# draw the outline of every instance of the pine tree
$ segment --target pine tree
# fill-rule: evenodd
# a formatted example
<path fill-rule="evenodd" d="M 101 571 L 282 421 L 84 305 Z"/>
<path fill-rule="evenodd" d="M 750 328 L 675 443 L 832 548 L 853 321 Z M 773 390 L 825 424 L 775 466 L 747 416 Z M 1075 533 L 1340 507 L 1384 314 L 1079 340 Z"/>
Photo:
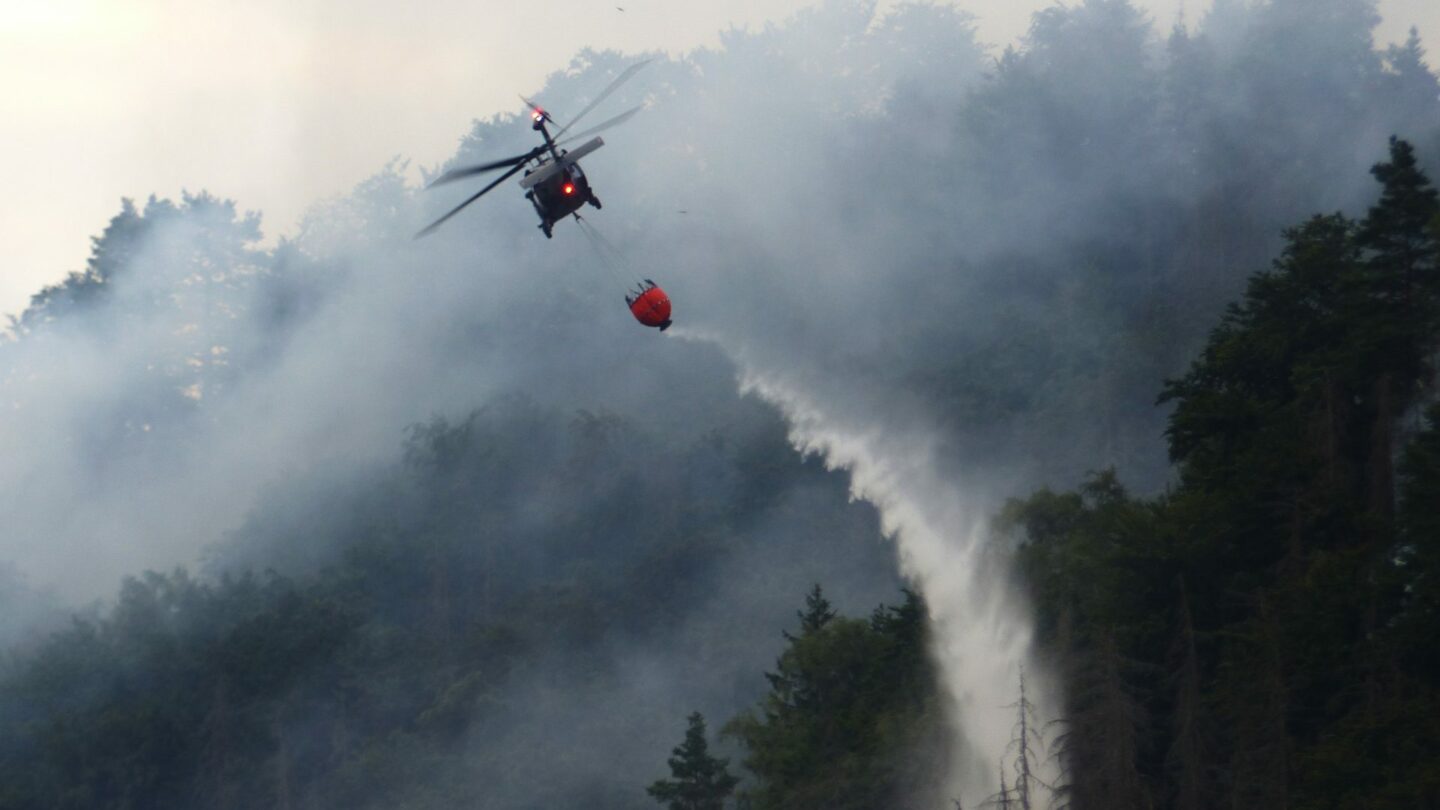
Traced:
<path fill-rule="evenodd" d="M 1373 409 L 1370 441 L 1368 505 L 1373 515 L 1386 521 L 1394 514 L 1394 421 L 1412 405 L 1422 386 L 1434 375 L 1429 362 L 1440 327 L 1440 243 L 1430 226 L 1440 209 L 1436 190 L 1418 166 L 1412 145 L 1392 136 L 1390 143 L 1390 162 L 1375 165 L 1371 172 L 1383 185 L 1382 195 L 1360 226 L 1356 241 L 1367 252 L 1363 281 L 1367 312 L 1362 312 L 1370 336 L 1368 358 L 1375 372 L 1369 406 Z"/>
<path fill-rule="evenodd" d="M 1432 678 L 1440 678 L 1440 652 L 1431 641 L 1435 627 L 1440 626 L 1440 510 L 1435 509 L 1440 500 L 1440 403 L 1427 409 L 1426 416 L 1427 428 L 1420 432 L 1406 450 L 1401 463 L 1400 542 L 1394 562 L 1393 576 L 1401 580 L 1395 590 L 1402 594 L 1395 631 L 1400 651 Z"/>
<path fill-rule="evenodd" d="M 716 758 L 709 754 L 704 719 L 698 711 L 690 715 L 684 741 L 673 750 L 673 754 L 668 760 L 673 779 L 658 780 L 647 788 L 647 793 L 671 810 L 722 810 L 726 800 L 733 792 L 739 780 L 728 772 L 728 760 Z"/>
<path fill-rule="evenodd" d="M 1019 676 L 1019 700 L 1009 707 L 1016 710 L 1017 718 L 1014 730 L 1014 738 L 1010 745 L 1010 752 L 1014 757 L 1015 782 L 1014 791 L 1016 801 L 1020 810 L 1032 810 L 1031 790 L 1033 786 L 1050 789 L 1035 773 L 1035 763 L 1038 757 L 1034 744 L 1039 738 L 1034 704 L 1028 699 L 1023 668 Z"/>
<path fill-rule="evenodd" d="M 800 616 L 802 631 L 786 634 L 789 644 L 766 676 L 772 688 L 757 707 L 734 718 L 723 730 L 745 748 L 744 766 L 754 775 L 740 798 L 756 810 L 821 807 L 831 810 L 863 810 L 940 800 L 925 793 L 937 787 L 933 780 L 952 759 L 932 661 L 926 654 L 925 611 L 919 597 L 908 591 L 903 605 L 879 607 L 868 620 L 836 616 L 820 592 L 812 588 Z"/>
<path fill-rule="evenodd" d="M 1430 68 L 1426 61 L 1426 51 L 1422 45 L 1418 29 L 1412 26 L 1403 45 L 1392 45 L 1384 52 L 1388 76 L 1392 79 L 1397 100 L 1411 106 L 1417 111 L 1433 101 L 1440 92 L 1440 82 Z"/>
<path fill-rule="evenodd" d="M 817 582 L 806 596 L 805 610 L 796 612 L 800 622 L 801 636 L 808 636 L 824 628 L 837 614 L 823 594 L 821 586 Z M 786 638 L 793 638 L 786 632 Z"/>
<path fill-rule="evenodd" d="M 1073 675 L 1070 716 L 1064 722 L 1065 731 L 1055 738 L 1054 744 L 1072 777 L 1071 783 L 1056 791 L 1059 796 L 1058 807 L 1073 810 L 1147 810 L 1152 806 L 1146 781 L 1139 767 L 1140 751 L 1147 719 L 1143 705 L 1134 696 L 1121 671 L 1134 664 L 1123 657 L 1112 633 L 1100 630 L 1091 652 Z"/>
<path fill-rule="evenodd" d="M 999 791 L 988 798 L 981 804 L 981 808 L 992 808 L 996 810 L 1010 810 L 1014 809 L 1013 793 L 1006 780 L 1004 766 L 1002 761 L 999 771 L 1000 787 Z"/>
<path fill-rule="evenodd" d="M 1290 806 L 1293 737 L 1287 718 L 1292 702 L 1284 664 L 1281 658 L 1281 628 L 1272 606 L 1262 599 L 1255 617 L 1241 629 L 1243 647 L 1235 650 L 1224 666 L 1231 670 L 1226 704 L 1232 714 L 1230 780 L 1230 806 L 1236 810 L 1261 807 L 1284 810 Z"/>
<path fill-rule="evenodd" d="M 1435 294 L 1436 288 L 1433 270 L 1440 247 L 1430 226 L 1440 207 L 1440 196 L 1418 165 L 1413 145 L 1393 136 L 1390 140 L 1390 162 L 1373 165 L 1371 172 L 1382 185 L 1381 199 L 1369 211 L 1358 233 L 1359 244 L 1370 252 L 1370 264 L 1378 279 L 1377 292 L 1392 299 L 1402 299 L 1422 293 Z"/>

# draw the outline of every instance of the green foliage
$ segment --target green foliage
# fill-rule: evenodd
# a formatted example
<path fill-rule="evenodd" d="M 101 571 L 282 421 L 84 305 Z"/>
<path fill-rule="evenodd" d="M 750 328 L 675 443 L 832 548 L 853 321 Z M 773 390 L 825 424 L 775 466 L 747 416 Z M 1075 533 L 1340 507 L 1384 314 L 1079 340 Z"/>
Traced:
<path fill-rule="evenodd" d="M 1432 406 L 1423 429 L 1407 432 L 1400 420 L 1421 398 L 1433 395 L 1434 359 L 1440 346 L 1440 255 L 1433 228 L 1438 200 L 1407 142 L 1392 140 L 1390 161 L 1374 167 L 1382 194 L 1363 222 L 1321 215 L 1286 233 L 1286 247 L 1270 271 L 1254 275 L 1242 302 L 1230 308 L 1185 376 L 1167 382 L 1160 400 L 1175 403 L 1167 432 L 1180 483 L 1162 497 L 1139 501 L 1126 495 L 1110 472 L 1095 475 L 1078 493 L 1041 492 L 1007 506 L 997 525 L 1021 537 L 1017 558 L 1040 608 L 1042 635 L 1060 660 L 1070 686 L 1070 712 L 1060 744 L 1072 777 L 1063 794 L 1072 808 L 1150 807 L 1155 796 L 1186 810 L 1208 806 L 1320 808 L 1433 806 L 1439 799 L 1440 762 L 1430 741 L 1440 736 L 1432 637 L 1440 628 L 1436 591 L 1440 451 Z"/>
<path fill-rule="evenodd" d="M 0 798 L 3 807 L 174 807 L 213 783 L 228 783 L 228 790 L 253 795 L 254 806 L 265 806 L 275 787 L 262 765 L 271 755 L 277 706 L 266 706 L 270 695 L 297 695 L 318 688 L 334 652 L 345 644 L 356 628 L 355 617 L 323 594 L 301 592 L 294 583 L 276 576 L 228 578 L 206 585 L 181 572 L 126 580 L 113 613 L 104 619 L 78 620 L 68 631 L 53 636 L 6 672 L 0 706 L 12 732 L 0 749 L 7 785 Z"/>
<path fill-rule="evenodd" d="M 820 585 L 816 583 L 806 597 L 806 606 L 804 611 L 796 612 L 800 622 L 800 631 L 802 636 L 815 633 L 823 629 L 836 615 L 829 602 L 824 596 Z M 787 633 L 786 638 L 793 638 Z"/>
<path fill-rule="evenodd" d="M 1157 587 L 1163 588 L 1171 561 L 1160 543 L 1155 506 L 1130 497 L 1112 470 L 1092 474 L 1078 492 L 1058 494 L 1044 489 L 1027 499 L 1010 501 L 996 519 L 996 530 L 1003 535 L 1025 538 L 1017 554 L 1038 599 L 1037 610 L 1041 633 L 1059 635 L 1063 624 L 1070 628 L 1091 626 L 1114 627 L 1121 618 L 1145 613 Z M 1145 638 L 1153 637 L 1160 628 L 1144 627 Z"/>
<path fill-rule="evenodd" d="M 690 715 L 684 741 L 676 747 L 668 761 L 672 776 L 670 780 L 658 780 L 646 789 L 650 796 L 671 810 L 722 810 L 726 800 L 734 791 L 739 779 L 728 772 L 728 760 L 715 758 L 709 754 L 704 719 L 698 711 Z"/>
<path fill-rule="evenodd" d="M 1440 405 L 1433 405 L 1426 411 L 1426 427 L 1417 434 L 1406 449 L 1401 464 L 1400 536 L 1391 573 L 1394 578 L 1391 588 L 1399 597 L 1398 615 L 1391 629 L 1397 651 L 1419 671 L 1427 674 L 1430 684 L 1440 683 L 1440 651 L 1433 642 L 1435 629 L 1440 626 L 1440 509 L 1436 509 L 1440 501 Z"/>
<path fill-rule="evenodd" d="M 47 287 L 32 297 L 31 305 L 15 325 L 23 335 L 92 311 L 100 302 L 116 294 L 116 287 L 128 281 L 135 287 L 180 280 L 156 278 L 157 268 L 175 268 L 182 273 L 196 271 L 208 284 L 235 285 L 240 266 L 261 260 L 260 254 L 251 247 L 261 238 L 259 215 L 249 213 L 238 217 L 234 202 L 203 193 L 182 195 L 180 204 L 151 196 L 141 211 L 130 198 L 122 200 L 121 211 L 112 218 L 101 235 L 91 239 L 92 249 L 84 271 L 71 273 L 64 281 Z M 147 303 L 152 311 L 136 313 L 149 316 L 176 303 L 170 295 L 181 295 L 177 285 L 160 290 Z"/>
<path fill-rule="evenodd" d="M 777 419 L 760 436 L 719 429 L 693 447 L 606 413 L 559 414 L 516 400 L 413 429 L 402 469 L 348 499 L 305 504 L 312 524 L 247 527 L 247 564 L 274 565 L 293 577 L 149 575 L 126 584 L 117 603 L 8 658 L 0 676 L 0 807 L 455 807 L 483 795 L 492 805 L 557 806 L 569 799 L 535 778 L 534 753 L 482 747 L 507 717 L 529 718 L 568 685 L 616 686 L 592 652 L 606 642 L 653 643 L 710 593 L 717 563 L 758 552 L 740 541 L 743 526 L 767 522 L 808 472 L 796 466 Z M 989 68 L 963 15 L 943 7 L 911 6 L 874 27 L 887 46 L 866 41 L 874 5 L 841 2 L 807 16 L 823 25 L 726 33 L 728 50 L 674 66 L 664 98 L 707 98 L 697 77 L 741 73 L 783 93 L 745 95 L 785 137 L 796 97 L 824 99 L 844 136 L 822 144 L 816 166 L 844 166 L 863 195 L 837 194 L 840 227 L 873 240 L 872 211 L 945 211 L 918 231 L 898 229 L 888 289 L 919 290 L 927 310 L 973 317 L 917 318 L 916 295 L 865 295 L 866 311 L 889 325 L 878 345 L 939 347 L 902 365 L 884 350 L 867 359 L 951 420 L 959 454 L 990 474 L 989 461 L 1033 456 L 1047 480 L 1137 455 L 1125 442 L 1158 375 L 1171 373 L 1299 196 L 1320 189 L 1384 107 L 1429 132 L 1437 87 L 1416 38 L 1381 58 L 1369 44 L 1374 5 L 1364 0 L 1219 5 L 1205 35 L 1174 35 L 1162 71 L 1133 4 L 1095 0 L 1039 15 L 1026 52 L 1010 51 L 979 86 L 932 77 Z M 1181 485 L 1164 499 L 1135 498 L 1104 472 L 1073 493 L 1041 492 L 1005 510 L 1042 613 L 1042 634 L 1059 648 L 1075 686 L 1071 755 L 1097 780 L 1071 794 L 1078 807 L 1188 796 L 1189 806 L 1435 806 L 1436 561 L 1434 419 L 1407 447 L 1395 515 L 1389 461 L 1429 380 L 1437 216 L 1412 152 L 1398 140 L 1376 173 L 1386 190 L 1364 222 L 1320 216 L 1288 234 L 1284 255 L 1222 323 L 1191 372 L 1167 388 Z M 115 405 L 110 425 L 91 426 L 97 442 L 173 423 L 234 372 L 215 359 L 241 306 L 254 304 L 265 332 L 248 363 L 272 358 L 346 268 L 323 266 L 294 243 L 258 253 L 259 220 L 207 195 L 121 206 L 82 272 L 40 294 L 13 330 L 27 341 L 67 328 L 105 338 L 142 325 L 179 336 L 136 364 L 156 391 Z M 756 807 L 895 807 L 948 757 L 917 600 L 861 620 L 837 617 L 816 589 L 756 711 L 730 726 L 748 751 Z M 302 226 L 306 248 L 406 238 L 404 168 L 396 164 Z M 588 335 L 565 306 L 507 306 L 525 336 L 536 326 Z M 693 176 L 694 154 L 736 155 L 691 126 L 696 150 L 656 151 L 664 176 Z M 871 79 L 896 71 L 892 47 L 924 49 L 926 66 L 888 97 Z M 456 160 L 483 159 L 508 136 L 503 121 L 478 125 Z M 748 257 L 727 230 L 712 243 L 691 232 L 692 256 Z M 788 43 L 822 36 L 836 44 L 822 65 L 793 59 Z M 0 376 L 25 380 L 46 373 L 15 352 Z M 571 681 L 535 685 L 554 658 L 577 670 Z M 901 173 L 873 154 L 914 155 L 927 170 Z M 556 76 L 556 93 L 595 77 L 579 66 Z M 814 206 L 814 186 L 804 183 L 774 199 Z M 735 261 L 762 276 L 777 275 L 769 261 Z M 954 192 L 959 183 L 980 190 L 977 209 Z M 590 807 L 635 805 L 596 791 Z M 842 355 L 826 359 L 849 374 L 864 363 Z M 770 167 L 730 160 L 723 176 Z M 112 313 L 98 305 L 124 293 L 136 298 Z M 1001 222 L 1031 222 L 1015 234 L 990 233 Z M 501 761 L 477 784 L 475 761 Z M 571 775 L 574 761 L 555 762 L 546 775 Z M 703 195 L 722 213 L 729 194 Z M 588 54 L 602 68 L 623 57 Z"/>
<path fill-rule="evenodd" d="M 924 604 L 910 591 L 900 606 L 878 608 L 868 620 L 836 617 L 818 586 L 808 593 L 799 634 L 785 634 L 789 644 L 767 677 L 772 688 L 757 708 L 732 720 L 724 730 L 746 747 L 745 765 L 756 780 L 742 792 L 752 808 L 892 808 L 926 791 L 945 760 L 946 743 L 933 667 L 925 652 Z"/>
<path fill-rule="evenodd" d="M 253 522 L 232 542 L 293 572 L 294 576 L 154 574 L 126 581 L 111 609 L 98 610 L 0 661 L 0 807 L 448 807 L 475 802 L 565 804 L 580 790 L 595 808 L 634 807 L 639 792 L 604 752 L 585 752 L 547 739 L 552 757 L 570 760 L 562 779 L 540 779 L 545 763 L 508 737 L 542 712 L 577 701 L 573 691 L 627 688 L 607 649 L 675 643 L 689 621 L 692 600 L 712 599 L 716 569 L 732 555 L 757 553 L 745 521 L 777 525 L 774 509 L 799 487 L 846 510 L 843 484 L 816 465 L 797 464 L 772 414 L 756 407 L 724 431 L 687 442 L 651 432 L 610 413 L 553 411 L 522 397 L 504 397 L 457 420 L 438 418 L 410 429 L 402 463 L 351 500 L 334 502 L 333 538 L 302 524 Z M 863 513 L 816 525 L 833 543 L 847 524 L 869 553 L 885 558 Z M 767 487 L 758 503 L 733 470 L 739 465 L 764 465 Z M 743 656 L 749 636 L 717 634 L 705 639 L 718 655 Z M 538 517 L 523 510 L 539 496 L 567 505 Z M 608 777 L 591 782 L 578 765 L 601 762 Z M 240 569 L 232 549 L 220 548 L 221 570 Z M 587 729 L 592 738 L 614 736 L 615 728 Z M 817 592 L 816 616 L 833 615 Z"/>

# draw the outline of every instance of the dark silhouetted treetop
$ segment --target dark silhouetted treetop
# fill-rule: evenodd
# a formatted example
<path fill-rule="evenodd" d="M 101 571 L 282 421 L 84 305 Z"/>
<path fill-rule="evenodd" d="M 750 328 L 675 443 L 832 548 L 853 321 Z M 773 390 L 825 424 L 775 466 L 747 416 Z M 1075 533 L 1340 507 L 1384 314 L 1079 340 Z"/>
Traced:
<path fill-rule="evenodd" d="M 728 772 L 728 760 L 709 755 L 704 718 L 698 711 L 690 715 L 684 741 L 674 749 L 672 755 L 667 761 L 671 771 L 671 778 L 656 781 L 647 788 L 647 793 L 670 810 L 722 810 L 726 800 L 734 791 L 739 779 Z"/>
<path fill-rule="evenodd" d="M 802 636 L 812 634 L 824 628 L 836 615 L 829 602 L 824 596 L 821 587 L 817 582 L 806 596 L 806 605 L 805 610 L 797 612 L 800 623 L 800 631 Z"/>
<path fill-rule="evenodd" d="M 756 709 L 736 717 L 724 729 L 746 748 L 745 766 L 756 779 L 742 790 L 743 800 L 758 810 L 822 807 L 832 810 L 865 810 L 912 802 L 938 788 L 950 747 L 932 662 L 924 650 L 927 636 L 923 603 L 909 591 L 902 606 L 878 608 L 868 621 L 836 616 L 815 588 L 811 590 L 803 616 L 826 617 L 815 629 L 796 635 L 786 634 L 789 644 L 767 677 L 772 688 Z"/>
<path fill-rule="evenodd" d="M 1073 808 L 1151 807 L 1169 800 L 1176 807 L 1410 808 L 1434 806 L 1440 798 L 1440 759 L 1427 741 L 1440 737 L 1440 660 L 1430 639 L 1440 630 L 1440 525 L 1434 517 L 1440 497 L 1439 407 L 1415 419 L 1416 404 L 1434 396 L 1432 363 L 1440 346 L 1436 320 L 1436 197 L 1407 142 L 1395 139 L 1387 162 L 1373 169 L 1383 189 L 1364 221 L 1358 224 L 1339 214 L 1316 216 L 1285 233 L 1285 246 L 1270 270 L 1253 275 L 1243 299 L 1229 308 L 1185 376 L 1166 382 L 1160 401 L 1175 403 L 1167 433 L 1179 480 L 1159 498 L 1136 501 L 1100 479 L 1079 493 L 1041 492 L 1008 505 L 997 526 L 1026 532 L 1016 556 L 1040 613 L 1039 632 L 1070 683 L 1069 712 L 1061 742 L 1070 781 L 1061 793 Z"/>

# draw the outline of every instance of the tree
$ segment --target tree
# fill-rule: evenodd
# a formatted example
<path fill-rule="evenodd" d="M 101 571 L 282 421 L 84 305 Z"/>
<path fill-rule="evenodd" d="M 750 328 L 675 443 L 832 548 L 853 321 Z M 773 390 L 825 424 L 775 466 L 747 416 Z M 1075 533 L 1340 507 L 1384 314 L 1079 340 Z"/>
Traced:
<path fill-rule="evenodd" d="M 1375 165 L 1371 172 L 1383 185 L 1382 195 L 1360 226 L 1356 242 L 1367 251 L 1362 293 L 1369 338 L 1366 343 L 1368 357 L 1377 372 L 1372 383 L 1373 419 L 1370 430 L 1369 505 L 1375 515 L 1388 519 L 1392 516 L 1395 493 L 1393 465 L 1394 424 L 1434 376 L 1431 357 L 1440 327 L 1440 244 L 1430 226 L 1440 209 L 1436 191 L 1419 167 L 1412 145 L 1393 136 L 1390 141 L 1390 162 Z"/>
<path fill-rule="evenodd" d="M 784 634 L 790 643 L 767 675 L 771 688 L 758 707 L 733 719 L 724 730 L 746 747 L 745 766 L 755 777 L 741 796 L 756 810 L 797 810 L 822 807 L 828 810 L 866 810 L 913 801 L 945 766 L 949 752 L 933 663 L 926 654 L 926 613 L 919 597 L 907 590 L 904 604 L 877 608 L 868 620 L 836 616 L 818 589 L 812 589 L 800 614 L 802 632 Z"/>
<path fill-rule="evenodd" d="M 1183 577 L 1176 577 L 1179 600 L 1178 632 L 1170 650 L 1170 680 L 1173 692 L 1173 708 L 1171 714 L 1171 740 L 1165 763 L 1174 786 L 1174 810 L 1201 810 L 1210 805 L 1208 771 L 1209 754 L 1206 743 L 1204 708 L 1199 658 L 1189 601 Z"/>
<path fill-rule="evenodd" d="M 1398 581 L 1392 590 L 1401 594 L 1398 619 L 1392 631 L 1396 636 L 1395 647 L 1429 678 L 1440 678 L 1440 652 L 1431 641 L 1435 627 L 1440 626 L 1440 513 L 1434 506 L 1440 502 L 1440 404 L 1430 406 L 1426 413 L 1427 428 L 1417 435 L 1405 452 L 1400 465 L 1401 493 L 1399 513 L 1400 544 L 1392 564 L 1391 578 Z"/>
<path fill-rule="evenodd" d="M 1019 676 L 1019 700 L 1010 706 L 1016 710 L 1017 718 L 1009 751 L 1014 756 L 1015 785 L 1013 790 L 1020 810 L 1033 810 L 1031 799 L 1032 784 L 1047 790 L 1051 789 L 1034 773 L 1038 755 L 1031 740 L 1043 742 L 1036 728 L 1037 724 L 1034 704 L 1027 698 L 1023 668 Z M 1002 795 L 1004 790 L 1002 766 Z"/>
<path fill-rule="evenodd" d="M 1174 807 L 1430 807 L 1440 800 L 1440 757 L 1435 751 L 1440 660 L 1430 642 L 1440 621 L 1440 522 L 1434 517 L 1440 489 L 1440 407 L 1410 426 L 1408 416 L 1431 393 L 1440 338 L 1440 236 L 1436 195 L 1407 142 L 1394 139 L 1388 161 L 1373 168 L 1384 190 L 1363 221 L 1320 215 L 1286 232 L 1286 247 L 1271 269 L 1253 276 L 1242 301 L 1231 306 L 1185 377 L 1167 382 L 1161 401 L 1175 402 L 1167 434 L 1180 482 L 1159 499 L 1133 502 L 1100 478 L 1078 493 L 1042 493 L 1009 504 L 998 525 L 1025 531 L 1017 561 L 1036 592 L 1040 634 L 1056 651 L 1071 686 L 1066 734 L 1056 740 L 1071 778 L 1061 797 L 1073 808 L 1149 807 L 1168 798 Z M 1024 800 L 1013 785 L 1004 800 Z"/>
<path fill-rule="evenodd" d="M 1426 62 L 1426 52 L 1421 42 L 1418 30 L 1412 26 L 1404 45 L 1391 45 L 1384 53 L 1386 70 L 1384 77 L 1394 118 L 1402 132 L 1421 133 L 1433 128 L 1436 117 L 1434 100 L 1440 95 L 1440 81 Z"/>
<path fill-rule="evenodd" d="M 823 629 L 836 615 L 829 602 L 824 596 L 821 586 L 817 582 L 806 596 L 806 605 L 805 610 L 796 612 L 799 618 L 802 637 L 811 635 Z M 784 635 L 793 641 L 793 637 L 788 632 Z"/>
<path fill-rule="evenodd" d="M 1145 707 L 1125 678 L 1125 669 L 1136 669 L 1136 663 L 1124 658 L 1113 635 L 1102 631 L 1093 644 L 1094 650 L 1079 665 L 1072 686 L 1071 709 L 1064 725 L 1065 731 L 1053 741 L 1068 766 L 1072 781 L 1058 792 L 1061 797 L 1060 806 L 1072 810 L 1103 808 L 1107 810 L 1146 810 L 1153 806 L 1142 768 L 1141 755 L 1149 723 Z"/>
<path fill-rule="evenodd" d="M 740 780 L 728 772 L 728 760 L 714 757 L 709 754 L 704 719 L 700 712 L 694 712 L 689 717 L 684 741 L 673 750 L 673 754 L 668 760 L 673 779 L 658 780 L 647 788 L 647 793 L 672 810 L 720 810 Z"/>

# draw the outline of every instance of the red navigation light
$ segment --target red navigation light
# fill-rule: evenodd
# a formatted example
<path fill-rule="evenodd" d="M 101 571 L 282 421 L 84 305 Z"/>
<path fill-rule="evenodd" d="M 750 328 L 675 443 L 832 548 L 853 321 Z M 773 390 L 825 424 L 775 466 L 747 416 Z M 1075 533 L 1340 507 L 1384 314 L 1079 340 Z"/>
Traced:
<path fill-rule="evenodd" d="M 565 195 L 570 195 L 574 193 L 575 187 L 572 183 L 568 183 L 563 184 L 562 190 Z"/>

